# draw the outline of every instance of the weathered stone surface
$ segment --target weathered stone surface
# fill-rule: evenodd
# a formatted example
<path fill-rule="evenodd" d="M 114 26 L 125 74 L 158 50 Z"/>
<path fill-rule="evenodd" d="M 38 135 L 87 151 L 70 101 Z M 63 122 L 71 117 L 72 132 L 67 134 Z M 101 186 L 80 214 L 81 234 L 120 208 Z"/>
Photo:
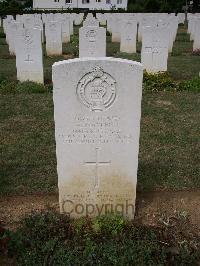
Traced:
<path fill-rule="evenodd" d="M 140 126 L 143 70 L 142 65 L 139 63 L 127 60 L 110 58 L 82 58 L 58 62 L 53 65 L 53 76 L 54 92 L 53 91 L 57 163 L 60 210 L 69 214 L 73 217 L 79 217 L 87 214 L 90 216 L 96 216 L 110 211 L 122 213 L 130 219 L 134 218 L 136 191 L 139 146 Z"/>
<path fill-rule="evenodd" d="M 41 31 L 38 29 L 25 29 L 17 31 L 16 38 L 15 48 L 16 54 L 17 78 L 20 81 L 28 81 L 26 80 L 33 81 L 38 83 L 42 83 L 44 82 L 43 73 L 43 63 L 42 50 L 41 35 Z"/>
<path fill-rule="evenodd" d="M 48 56 L 61 55 L 62 55 L 62 31 L 61 22 L 55 21 L 47 21 L 45 25 L 46 46 L 46 51 Z"/>
<path fill-rule="evenodd" d="M 141 61 L 143 65 L 147 72 L 149 72 L 154 73 L 167 71 L 168 53 L 168 29 L 164 27 L 145 27 L 143 30 L 143 38 L 141 56 Z"/>
<path fill-rule="evenodd" d="M 121 52 L 132 53 L 136 53 L 136 45 L 137 27 L 137 22 L 133 20 L 127 20 L 123 21 L 121 29 L 121 35 L 120 50 Z"/>
<path fill-rule="evenodd" d="M 105 57 L 106 55 L 106 29 L 102 27 L 81 27 L 79 31 L 79 57 Z"/>

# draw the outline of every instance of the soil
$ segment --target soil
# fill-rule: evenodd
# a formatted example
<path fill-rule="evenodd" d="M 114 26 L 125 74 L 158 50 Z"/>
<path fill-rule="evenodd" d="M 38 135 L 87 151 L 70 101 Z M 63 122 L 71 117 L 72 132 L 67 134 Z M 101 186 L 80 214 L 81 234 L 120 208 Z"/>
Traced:
<path fill-rule="evenodd" d="M 196 233 L 200 236 L 200 189 L 195 191 L 191 191 L 169 192 L 165 191 L 153 192 L 137 192 L 136 213 L 135 220 L 141 224 L 153 226 L 164 225 L 170 225 L 170 219 L 173 218 L 187 219 L 190 227 L 192 226 Z M 0 197 L 0 220 L 6 228 L 13 230 L 17 228 L 20 224 L 20 220 L 33 212 L 39 212 L 46 209 L 52 208 L 59 211 L 58 196 L 57 194 L 45 194 L 41 195 L 29 195 Z"/>

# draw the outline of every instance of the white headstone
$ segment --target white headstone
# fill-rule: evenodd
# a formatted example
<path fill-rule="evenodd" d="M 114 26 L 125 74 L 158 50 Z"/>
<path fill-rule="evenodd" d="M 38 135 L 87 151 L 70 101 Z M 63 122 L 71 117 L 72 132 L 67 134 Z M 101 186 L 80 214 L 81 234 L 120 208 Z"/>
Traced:
<path fill-rule="evenodd" d="M 99 21 L 100 25 L 105 26 L 106 26 L 107 21 L 106 20 L 106 15 L 102 13 L 97 13 L 96 16 L 97 20 Z"/>
<path fill-rule="evenodd" d="M 106 55 L 106 29 L 102 27 L 81 27 L 79 31 L 79 57 L 105 57 Z"/>
<path fill-rule="evenodd" d="M 85 21 L 83 23 L 83 27 L 91 26 L 94 27 L 98 27 L 99 26 L 99 22 L 96 18 L 92 17 L 87 17 Z"/>
<path fill-rule="evenodd" d="M 73 217 L 79 217 L 84 215 L 95 216 L 111 211 L 116 212 L 121 212 L 132 220 L 134 217 L 138 161 L 141 108 L 143 68 L 140 63 L 127 60 L 110 58 L 82 58 L 58 62 L 53 65 L 53 77 L 54 91 L 53 93 L 57 162 L 60 208 L 61 212 L 66 212 Z"/>
<path fill-rule="evenodd" d="M 196 19 L 195 25 L 194 36 L 193 51 L 200 50 L 200 18 L 198 19 Z"/>
<path fill-rule="evenodd" d="M 114 17 L 112 18 L 110 23 L 111 25 L 112 38 L 112 42 L 119 42 L 121 41 L 121 37 L 122 23 L 123 20 L 121 19 L 120 18 L 119 14 L 113 14 Z"/>
<path fill-rule="evenodd" d="M 137 27 L 137 22 L 133 20 L 127 20 L 122 23 L 121 31 L 121 35 L 120 50 L 121 52 L 132 53 L 136 53 L 136 45 Z"/>
<path fill-rule="evenodd" d="M 75 14 L 74 19 L 74 25 L 80 25 L 82 23 L 84 15 L 84 13 L 78 13 L 80 14 Z"/>
<path fill-rule="evenodd" d="M 28 81 L 26 80 L 33 81 L 38 83 L 42 83 L 44 82 L 43 73 L 43 61 L 42 52 L 41 31 L 38 29 L 25 29 L 17 31 L 15 48 L 16 54 L 17 77 L 18 81 Z"/>
<path fill-rule="evenodd" d="M 43 23 L 41 19 L 36 19 L 33 24 L 33 28 L 40 29 L 41 30 L 42 42 L 43 44 L 44 40 L 44 30 Z"/>
<path fill-rule="evenodd" d="M 168 53 L 168 29 L 164 27 L 145 27 L 143 30 L 142 41 L 143 39 L 142 46 L 141 57 L 141 61 L 143 65 L 147 72 L 151 72 L 154 73 L 167 71 Z"/>
<path fill-rule="evenodd" d="M 63 43 L 67 43 L 70 42 L 70 20 L 68 19 L 64 19 L 62 22 L 61 27 L 62 25 L 62 41 Z"/>
<path fill-rule="evenodd" d="M 47 21 L 45 25 L 46 45 L 46 51 L 48 56 L 57 55 L 62 55 L 62 31 L 61 22 L 55 21 Z"/>
<path fill-rule="evenodd" d="M 9 51 L 11 55 L 15 55 L 15 49 L 16 37 L 17 31 L 21 30 L 23 29 L 23 25 L 22 23 L 13 21 L 9 26 L 10 27 L 9 32 Z"/>

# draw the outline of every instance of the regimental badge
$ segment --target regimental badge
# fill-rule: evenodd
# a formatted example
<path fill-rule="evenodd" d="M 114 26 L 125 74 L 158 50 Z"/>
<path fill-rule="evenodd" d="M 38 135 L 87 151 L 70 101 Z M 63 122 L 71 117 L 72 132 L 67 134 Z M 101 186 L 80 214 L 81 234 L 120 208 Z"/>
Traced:
<path fill-rule="evenodd" d="M 84 76 L 81 79 L 78 83 L 77 90 L 77 94 L 79 101 L 92 111 L 96 112 L 103 111 L 112 106 L 116 98 L 116 82 L 114 78 L 109 74 L 104 72 L 102 68 L 98 66 L 95 66 L 92 72 L 88 73 Z"/>

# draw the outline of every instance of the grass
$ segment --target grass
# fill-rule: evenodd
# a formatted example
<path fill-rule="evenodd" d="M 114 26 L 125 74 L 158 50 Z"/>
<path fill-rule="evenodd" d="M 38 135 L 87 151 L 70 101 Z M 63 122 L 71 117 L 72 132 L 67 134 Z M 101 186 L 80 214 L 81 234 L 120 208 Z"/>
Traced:
<path fill-rule="evenodd" d="M 176 40 L 174 44 L 173 51 L 169 57 L 168 64 L 168 70 L 170 74 L 174 79 L 179 80 L 190 79 L 198 76 L 200 69 L 200 61 L 199 56 L 192 55 L 192 42 L 189 41 L 189 35 L 187 34 L 185 26 L 179 26 L 179 28 Z M 46 57 L 45 44 L 43 48 L 44 54 L 44 68 L 45 82 L 50 84 L 51 80 L 51 67 L 53 63 L 60 60 L 64 60 L 69 58 L 78 57 L 78 35 L 79 27 L 75 26 L 74 29 L 74 34 L 71 38 L 71 42 L 63 45 L 63 55 L 58 57 Z M 16 80 L 16 74 L 15 57 L 9 55 L 8 47 L 5 41 L 5 36 L 2 35 L 2 28 L 0 28 L 0 77 L 8 77 L 9 79 Z M 128 54 L 119 52 L 120 48 L 119 43 L 111 43 L 111 36 L 107 36 L 107 56 L 123 58 L 133 60 L 140 61 L 141 55 L 141 43 L 137 43 L 137 54 Z"/>
<path fill-rule="evenodd" d="M 200 188 L 198 145 L 199 120 L 198 116 L 199 110 L 199 99 L 195 92 L 175 92 L 176 83 L 186 79 L 194 80 L 181 83 L 181 89 L 199 91 L 199 80 L 195 79 L 200 69 L 200 58 L 191 54 L 192 45 L 184 27 L 180 26 L 172 54 L 169 58 L 169 72 L 170 78 L 153 78 L 146 81 L 145 92 L 143 97 L 139 162 L 138 181 L 138 190 L 175 190 Z M 9 55 L 8 48 L 1 28 L 0 37 L 0 81 L 6 78 L 14 83 L 1 83 L 0 90 L 0 127 L 1 151 L 0 170 L 0 194 L 51 192 L 57 191 L 57 181 L 53 110 L 51 87 L 39 87 L 30 83 L 16 84 L 15 58 Z M 64 45 L 64 55 L 59 57 L 47 57 L 44 50 L 44 66 L 45 80 L 47 84 L 51 84 L 51 67 L 54 62 L 65 58 L 76 57 L 78 50 L 78 27 L 74 27 L 75 36 L 73 36 L 70 44 Z M 140 60 L 141 43 L 137 43 L 137 54 L 119 53 L 119 43 L 111 43 L 111 36 L 107 35 L 107 55 L 135 60 Z M 162 81 L 168 88 L 166 92 L 152 92 Z M 173 76 L 177 81 L 170 80 Z"/>
<path fill-rule="evenodd" d="M 138 183 L 138 190 L 178 189 L 200 188 L 199 171 L 198 142 L 199 122 L 198 118 L 199 108 L 199 99 L 196 93 L 188 92 L 166 92 L 152 93 L 144 93 L 142 106 L 141 138 L 140 145 Z M 40 93 L 29 93 L 2 94 L 0 98 L 0 135 L 1 143 L 0 194 L 46 192 L 55 192 L 57 188 L 56 162 L 53 111 L 52 94 L 48 92 Z"/>
<path fill-rule="evenodd" d="M 87 219 L 81 219 L 74 221 L 62 215 L 50 211 L 39 214 L 34 214 L 23 221 L 22 227 L 14 233 L 1 228 L 0 241 L 3 245 L 3 252 L 10 261 L 9 265 L 150 265 L 190 265 L 197 266 L 200 258 L 198 237 L 193 233 L 186 223 L 186 219 L 178 217 L 169 220 L 169 226 L 153 227 L 149 228 L 125 221 L 122 217 L 112 215 L 99 217 L 93 220 Z"/>
<path fill-rule="evenodd" d="M 84 218 L 74 221 L 51 210 L 41 213 L 34 213 L 23 221 L 21 227 L 14 232 L 6 230 L 0 225 L 0 264 L 5 265 L 195 265 L 199 265 L 200 257 L 199 237 L 193 232 L 193 228 L 186 215 L 160 218 L 160 227 L 146 227 L 140 225 L 140 221 L 128 222 L 119 216 L 98 217 L 92 220 Z M 199 169 L 199 133 L 200 129 L 199 120 L 199 84 L 198 73 L 200 69 L 200 58 L 191 54 L 192 46 L 184 27 L 180 27 L 176 42 L 172 53 L 169 57 L 169 75 L 163 76 L 145 76 L 142 109 L 141 131 L 138 176 L 138 191 L 200 189 Z M 78 28 L 76 27 L 74 36 L 69 44 L 63 46 L 64 56 L 50 58 L 46 56 L 44 46 L 44 69 L 46 86 L 41 86 L 30 82 L 20 83 L 16 82 L 15 58 L 9 55 L 8 48 L 0 31 L 0 155 L 0 195 L 43 193 L 57 192 L 57 179 L 55 145 L 53 109 L 51 78 L 51 66 L 56 61 L 71 58 L 78 56 L 77 39 Z M 141 43 L 137 43 L 137 54 L 119 53 L 119 43 L 111 44 L 111 37 L 107 35 L 107 56 L 120 57 L 140 61 Z M 177 85 L 181 91 L 177 91 Z"/>

